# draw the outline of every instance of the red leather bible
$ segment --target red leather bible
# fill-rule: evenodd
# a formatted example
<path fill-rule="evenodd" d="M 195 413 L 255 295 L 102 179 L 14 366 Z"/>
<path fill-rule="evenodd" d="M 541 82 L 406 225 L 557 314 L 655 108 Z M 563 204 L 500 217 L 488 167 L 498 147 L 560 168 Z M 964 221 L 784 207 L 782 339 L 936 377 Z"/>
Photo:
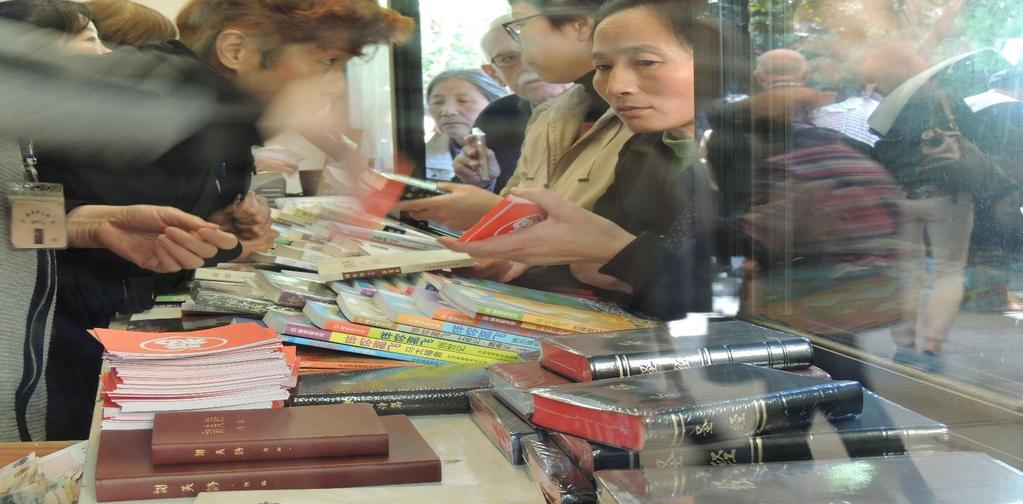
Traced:
<path fill-rule="evenodd" d="M 381 418 L 389 439 L 389 455 L 339 458 L 300 459 L 212 464 L 182 464 L 171 466 L 154 466 L 151 462 L 152 430 L 106 431 L 101 432 L 96 475 L 96 494 L 99 502 L 148 499 L 194 497 L 200 492 L 249 490 L 331 488 L 434 482 L 441 481 L 441 462 L 405 415 L 396 415 Z"/>
<path fill-rule="evenodd" d="M 152 461 L 154 465 L 230 462 L 370 455 L 386 455 L 388 451 L 387 433 L 372 406 L 368 404 L 341 404 L 298 408 L 286 408 L 271 410 L 202 411 L 196 412 L 162 412 L 155 415 L 152 439 Z"/>

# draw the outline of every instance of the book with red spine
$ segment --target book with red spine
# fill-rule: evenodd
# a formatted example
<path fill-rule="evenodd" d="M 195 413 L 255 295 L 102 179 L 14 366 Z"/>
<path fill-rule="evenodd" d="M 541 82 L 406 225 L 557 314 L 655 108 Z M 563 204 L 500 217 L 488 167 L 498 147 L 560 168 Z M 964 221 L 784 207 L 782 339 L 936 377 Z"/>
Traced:
<path fill-rule="evenodd" d="M 531 361 L 512 363 L 500 363 L 489 366 L 487 370 L 491 386 L 496 396 L 518 415 L 525 420 L 531 419 L 534 409 L 532 390 L 572 383 L 571 381 L 540 366 L 538 361 Z"/>
<path fill-rule="evenodd" d="M 341 404 L 261 411 L 257 410 L 182 412 L 163 412 L 155 414 L 152 444 L 152 460 L 154 465 L 189 464 L 373 455 L 386 455 L 388 451 L 387 433 L 371 405 L 365 404 Z"/>
<path fill-rule="evenodd" d="M 440 460 L 406 416 L 394 415 L 380 419 L 387 431 L 389 442 L 389 455 L 299 459 L 208 464 L 181 464 L 170 466 L 154 466 L 151 459 L 152 430 L 104 431 L 100 434 L 95 486 L 97 501 L 104 502 L 149 499 L 194 497 L 200 492 L 258 490 L 331 488 L 438 482 L 442 477 Z"/>
<path fill-rule="evenodd" d="M 578 436 L 595 442 L 632 450 L 667 448 L 768 434 L 807 425 L 816 418 L 837 419 L 855 416 L 863 410 L 863 389 L 858 382 L 809 378 L 783 371 L 742 364 L 721 364 L 707 367 L 551 387 L 533 391 L 534 403 L 533 423 L 541 427 Z"/>

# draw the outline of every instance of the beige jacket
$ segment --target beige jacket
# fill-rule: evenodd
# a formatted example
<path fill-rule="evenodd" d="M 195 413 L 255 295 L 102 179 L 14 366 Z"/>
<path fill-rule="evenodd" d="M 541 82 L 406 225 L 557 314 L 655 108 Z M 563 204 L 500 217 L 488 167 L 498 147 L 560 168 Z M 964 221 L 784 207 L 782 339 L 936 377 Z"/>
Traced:
<path fill-rule="evenodd" d="M 542 105 L 535 110 L 527 126 L 519 160 L 515 172 L 502 192 L 504 196 L 513 188 L 548 188 L 563 198 L 589 210 L 613 182 L 619 151 L 632 134 L 610 108 L 583 137 L 574 143 L 590 99 L 584 87 L 578 84 L 560 96 Z"/>

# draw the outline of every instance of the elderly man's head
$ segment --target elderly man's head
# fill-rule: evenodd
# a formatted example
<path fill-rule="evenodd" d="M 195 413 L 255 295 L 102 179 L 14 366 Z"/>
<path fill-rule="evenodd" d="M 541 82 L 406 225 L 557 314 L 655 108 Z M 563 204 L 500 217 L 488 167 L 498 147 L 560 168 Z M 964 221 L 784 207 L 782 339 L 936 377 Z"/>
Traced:
<path fill-rule="evenodd" d="M 775 87 L 784 85 L 793 86 L 804 86 L 809 75 L 809 66 L 804 56 L 799 52 L 788 49 L 776 49 L 764 53 L 758 59 L 757 66 L 754 74 L 760 84 L 765 88 Z"/>
<path fill-rule="evenodd" d="M 520 46 L 514 42 L 503 28 L 502 24 L 513 20 L 509 14 L 493 21 L 489 30 L 483 37 L 481 41 L 481 49 L 488 62 L 480 68 L 498 82 L 508 86 L 513 93 L 534 104 L 540 104 L 562 93 L 570 85 L 562 84 L 553 84 L 542 81 L 535 72 L 522 65 Z"/>

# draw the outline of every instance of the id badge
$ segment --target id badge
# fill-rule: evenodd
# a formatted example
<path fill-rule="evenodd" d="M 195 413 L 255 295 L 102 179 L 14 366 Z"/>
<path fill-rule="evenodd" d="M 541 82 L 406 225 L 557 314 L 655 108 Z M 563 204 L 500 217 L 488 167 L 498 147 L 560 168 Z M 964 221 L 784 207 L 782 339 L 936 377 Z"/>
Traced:
<path fill-rule="evenodd" d="M 10 184 L 7 188 L 9 225 L 11 244 L 15 249 L 67 249 L 67 232 L 65 206 L 62 184 L 24 182 Z"/>

